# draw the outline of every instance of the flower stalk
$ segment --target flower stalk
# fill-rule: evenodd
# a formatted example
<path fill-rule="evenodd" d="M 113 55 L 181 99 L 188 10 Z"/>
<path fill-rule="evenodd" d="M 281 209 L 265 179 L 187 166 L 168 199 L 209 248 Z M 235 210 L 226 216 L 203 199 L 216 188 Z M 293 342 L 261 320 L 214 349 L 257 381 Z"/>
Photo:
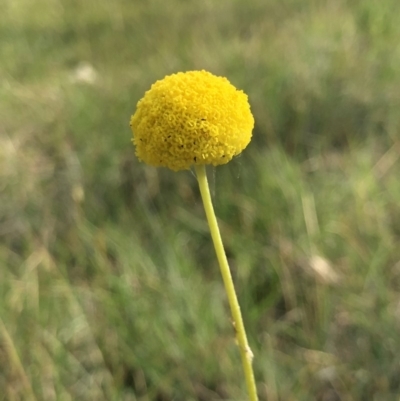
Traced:
<path fill-rule="evenodd" d="M 232 316 L 234 328 L 236 332 L 237 340 L 240 351 L 246 383 L 250 401 L 256 401 L 258 400 L 256 387 L 252 365 L 253 354 L 249 346 L 239 304 L 233 282 L 232 277 L 222 241 L 210 194 L 206 173 L 205 165 L 196 165 L 195 169 L 206 215 L 220 268 Z"/>

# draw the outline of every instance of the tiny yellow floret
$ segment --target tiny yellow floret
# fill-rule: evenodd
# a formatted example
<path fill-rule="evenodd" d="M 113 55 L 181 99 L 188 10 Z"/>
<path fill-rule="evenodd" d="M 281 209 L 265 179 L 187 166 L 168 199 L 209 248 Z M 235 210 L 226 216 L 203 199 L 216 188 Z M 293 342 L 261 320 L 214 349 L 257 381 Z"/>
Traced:
<path fill-rule="evenodd" d="M 215 166 L 229 162 L 232 158 L 240 153 L 250 142 L 254 125 L 254 119 L 250 110 L 247 95 L 233 86 L 226 78 L 217 76 L 205 71 L 192 71 L 170 75 L 154 83 L 137 105 L 136 113 L 131 117 L 130 125 L 133 132 L 133 140 L 138 158 L 149 165 L 167 167 L 175 171 L 188 169 L 195 164 L 211 164 Z"/>

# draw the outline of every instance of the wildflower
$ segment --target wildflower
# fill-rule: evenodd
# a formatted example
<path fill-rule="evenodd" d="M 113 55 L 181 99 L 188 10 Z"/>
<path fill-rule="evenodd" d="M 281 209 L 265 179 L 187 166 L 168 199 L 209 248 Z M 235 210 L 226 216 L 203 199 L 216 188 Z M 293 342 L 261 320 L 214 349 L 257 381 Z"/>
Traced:
<path fill-rule="evenodd" d="M 131 118 L 130 126 L 133 132 L 133 142 L 136 148 L 136 153 L 139 159 L 150 165 L 167 167 L 175 171 L 188 169 L 193 165 L 200 165 L 211 164 L 215 166 L 227 163 L 247 146 L 251 139 L 254 120 L 250 110 L 247 95 L 237 89 L 225 78 L 215 76 L 205 70 L 174 74 L 156 82 L 138 103 L 136 112 Z"/>
<path fill-rule="evenodd" d="M 249 346 L 238 301 L 212 203 L 206 173 L 205 164 L 219 165 L 227 163 L 247 146 L 251 139 L 254 123 L 247 97 L 243 92 L 238 90 L 225 78 L 215 76 L 205 71 L 192 71 L 190 72 L 173 74 L 155 83 L 138 103 L 136 112 L 131 118 L 130 124 L 133 132 L 133 140 L 138 158 L 153 166 L 164 166 L 176 171 L 190 168 L 193 164 L 196 173 L 203 202 L 231 311 L 242 361 L 246 383 L 250 401 L 257 401 L 257 390 L 252 365 L 253 355 Z"/>

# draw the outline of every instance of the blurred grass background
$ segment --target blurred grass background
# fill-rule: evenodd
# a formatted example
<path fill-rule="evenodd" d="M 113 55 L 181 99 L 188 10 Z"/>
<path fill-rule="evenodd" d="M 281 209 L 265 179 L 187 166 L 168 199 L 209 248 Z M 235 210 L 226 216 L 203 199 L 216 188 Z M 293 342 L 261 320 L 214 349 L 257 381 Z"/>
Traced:
<path fill-rule="evenodd" d="M 280 0 L 135 1 L 123 0 L 2 0 L 0 20 L 0 264 L 0 401 L 37 400 L 193 401 L 246 399 L 240 363 L 223 288 L 194 176 L 189 172 L 176 173 L 139 164 L 130 141 L 129 119 L 142 95 L 154 81 L 176 71 L 204 69 L 225 77 L 248 94 L 256 122 L 253 141 L 241 156 L 225 166 L 210 170 L 214 199 L 252 347 L 260 400 L 381 401 L 400 400 L 400 191 L 399 168 L 400 144 L 400 2 L 393 0 Z"/>

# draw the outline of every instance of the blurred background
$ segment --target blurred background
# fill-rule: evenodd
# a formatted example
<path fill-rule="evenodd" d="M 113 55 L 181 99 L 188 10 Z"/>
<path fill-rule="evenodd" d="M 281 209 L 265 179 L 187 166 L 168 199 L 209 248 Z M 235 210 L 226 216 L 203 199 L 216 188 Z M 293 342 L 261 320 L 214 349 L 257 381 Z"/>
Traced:
<path fill-rule="evenodd" d="M 106 400 L 111 401 L 171 401 L 246 400 L 240 359 L 219 272 L 195 178 L 190 171 L 176 173 L 140 164 L 134 154 L 128 122 L 137 102 L 154 81 L 174 72 L 201 69 L 226 77 L 248 95 L 256 123 L 253 140 L 241 156 L 224 166 L 209 169 L 214 201 L 252 347 L 260 400 L 385 401 L 400 399 L 400 170 L 400 3 L 396 0 L 248 0 L 166 0 L 1 0 L 0 25 L 0 401 Z"/>

